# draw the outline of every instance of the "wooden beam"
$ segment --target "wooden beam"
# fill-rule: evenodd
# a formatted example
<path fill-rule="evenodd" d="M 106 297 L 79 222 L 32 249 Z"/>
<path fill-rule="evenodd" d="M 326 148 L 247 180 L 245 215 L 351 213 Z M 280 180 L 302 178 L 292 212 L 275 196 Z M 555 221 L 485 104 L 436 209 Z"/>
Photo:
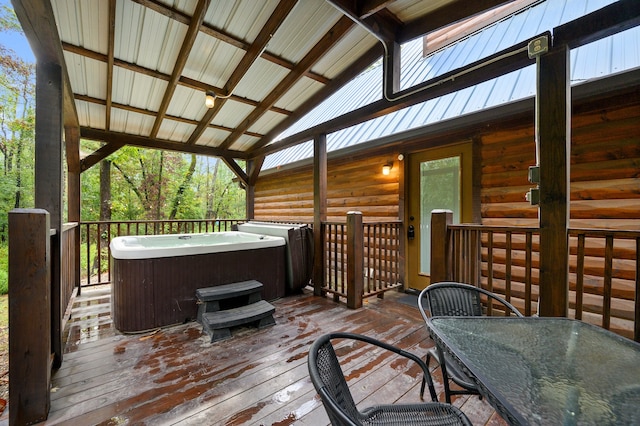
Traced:
<path fill-rule="evenodd" d="M 155 116 L 156 112 L 149 110 L 123 104 L 112 102 L 111 107 L 149 116 Z M 75 94 L 75 100 L 82 101 L 102 105 L 106 105 L 106 101 L 102 99 L 96 98 L 86 95 Z M 197 125 L 199 121 L 177 116 L 166 114 L 165 119 L 193 125 Z M 229 127 L 213 124 L 209 124 L 209 128 L 220 130 L 231 133 L 233 129 Z M 253 137 L 260 138 L 264 136 L 263 134 L 247 131 L 243 134 Z"/>
<path fill-rule="evenodd" d="M 540 56 L 538 64 L 536 115 L 536 139 L 538 143 L 540 174 L 540 201 L 539 210 L 540 232 L 540 243 L 539 312 L 540 316 L 567 316 L 568 312 L 569 274 L 568 261 L 569 187 L 569 178 L 571 111 L 569 63 L 569 50 L 567 45 L 555 46 L 547 53 Z"/>
<path fill-rule="evenodd" d="M 399 110 L 432 99 L 484 82 L 532 64 L 534 60 L 529 58 L 526 49 L 528 44 L 528 40 L 483 59 L 412 87 L 396 93 L 396 98 L 402 99 L 391 103 L 385 98 L 308 129 L 259 149 L 252 151 L 251 156 L 267 155 L 309 140 L 319 133 L 331 133 Z"/>
<path fill-rule="evenodd" d="M 254 42 L 249 48 L 232 73 L 225 85 L 225 92 L 219 96 L 216 103 L 213 108 L 208 109 L 190 136 L 187 142 L 189 144 L 195 144 L 200 138 L 212 120 L 223 107 L 227 99 L 233 92 L 241 80 L 246 74 L 255 61 L 265 49 L 272 36 L 279 28 L 295 5 L 297 0 L 281 0 L 280 2 L 259 33 Z"/>
<path fill-rule="evenodd" d="M 354 24 L 348 17 L 342 17 L 305 56 L 299 63 L 294 70 L 289 73 L 264 99 L 259 107 L 254 109 L 236 128 L 236 129 L 220 146 L 223 148 L 229 148 L 240 136 L 245 131 L 257 120 L 291 87 L 304 75 L 305 71 L 309 69 L 329 50 L 341 39 Z"/>
<path fill-rule="evenodd" d="M 248 177 L 246 173 L 237 163 L 233 158 L 226 156 L 222 156 L 221 158 L 242 183 L 245 187 L 248 186 L 249 181 Z"/>
<path fill-rule="evenodd" d="M 636 0 L 620 0 L 584 16 L 553 29 L 554 39 L 554 44 L 566 44 L 572 49 L 618 33 L 620 32 L 640 25 L 640 2 Z"/>
<path fill-rule="evenodd" d="M 325 262 L 325 253 L 323 229 L 323 224 L 326 220 L 327 214 L 327 165 L 326 134 L 319 134 L 314 137 L 314 155 L 313 159 L 314 163 L 313 167 L 314 181 L 314 223 L 313 227 L 314 249 L 314 262 L 313 279 L 314 295 L 323 295 Z"/>
<path fill-rule="evenodd" d="M 111 113 L 113 90 L 114 53 L 115 38 L 116 0 L 109 0 L 108 29 L 108 43 L 107 66 L 107 78 L 105 114 L 105 129 L 110 131 L 111 125 Z"/>
<path fill-rule="evenodd" d="M 171 76 L 155 70 L 143 67 L 139 65 L 114 58 L 114 65 L 127 70 L 165 81 L 169 81 Z M 62 44 L 64 51 L 70 52 L 99 61 L 104 62 L 108 62 L 108 56 L 104 54 L 64 42 Z M 209 91 L 213 91 L 217 93 L 223 93 L 224 89 L 210 85 L 205 83 L 185 76 L 180 76 L 178 83 L 179 85 L 204 92 Z M 255 107 L 259 105 L 258 101 L 235 95 L 233 95 L 228 99 Z M 290 116 L 293 112 L 279 107 L 273 106 L 270 110 L 277 113 Z M 86 95 L 76 95 L 76 97 L 81 96 Z M 106 105 L 103 100 L 103 105 Z"/>
<path fill-rule="evenodd" d="M 177 58 L 176 59 L 172 73 L 166 89 L 151 132 L 149 136 L 153 139 L 156 137 L 174 93 L 180 77 L 184 69 L 187 60 L 197 36 L 210 2 L 210 0 L 199 0 L 190 23 Z"/>
<path fill-rule="evenodd" d="M 80 172 L 84 172 L 96 164 L 121 148 L 126 145 L 123 143 L 111 142 L 105 144 L 97 150 L 85 157 L 80 161 Z"/>
<path fill-rule="evenodd" d="M 281 122 L 255 144 L 250 151 L 250 154 L 268 145 L 272 140 L 305 115 L 314 109 L 320 102 L 334 94 L 345 85 L 349 81 L 358 75 L 375 61 L 381 57 L 383 50 L 381 44 L 377 44 L 357 59 L 358 60 L 331 81 L 332 82 L 319 90 L 315 95 L 298 107 L 292 115 Z"/>
<path fill-rule="evenodd" d="M 223 149 L 201 145 L 188 145 L 184 143 L 171 141 L 160 139 L 153 139 L 143 136 L 138 136 L 116 132 L 110 132 L 100 129 L 83 127 L 80 129 L 82 138 L 110 143 L 118 143 L 124 145 L 129 145 L 147 148 L 174 151 L 192 153 L 200 155 L 219 157 L 226 156 L 230 158 L 247 159 L 248 155 L 243 152 Z"/>
<path fill-rule="evenodd" d="M 131 0 L 167 17 L 182 23 L 188 25 L 190 21 L 190 17 L 177 9 L 172 8 L 153 0 Z M 203 23 L 200 29 L 201 32 L 235 47 L 246 51 L 250 49 L 251 44 L 240 39 L 235 36 L 220 29 L 217 29 L 205 23 Z M 282 57 L 264 51 L 261 55 L 262 58 L 285 68 L 293 69 L 296 65 Z M 305 76 L 323 84 L 328 84 L 331 80 L 321 75 L 310 71 L 305 74 Z"/>
<path fill-rule="evenodd" d="M 436 9 L 435 11 L 404 25 L 398 32 L 396 41 L 401 44 L 426 34 L 430 32 L 447 26 L 484 12 L 499 6 L 512 2 L 514 0 L 478 0 L 474 1 L 462 0 L 458 0 Z"/>
<path fill-rule="evenodd" d="M 78 127 L 79 123 L 70 82 L 65 63 L 51 3 L 47 1 L 35 0 L 12 0 L 13 8 L 38 62 L 45 62 L 57 64 L 61 67 L 63 79 L 63 101 L 64 111 L 63 118 L 65 126 Z"/>

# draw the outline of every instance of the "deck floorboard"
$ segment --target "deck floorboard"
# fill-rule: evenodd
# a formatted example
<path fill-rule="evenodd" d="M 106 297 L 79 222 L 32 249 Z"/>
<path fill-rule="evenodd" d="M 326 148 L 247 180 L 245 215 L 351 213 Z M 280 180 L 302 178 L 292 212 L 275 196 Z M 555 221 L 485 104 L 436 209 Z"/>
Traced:
<path fill-rule="evenodd" d="M 110 425 L 114 424 L 183 425 L 328 425 L 328 418 L 309 379 L 306 362 L 309 346 L 318 336 L 331 331 L 348 331 L 372 336 L 417 354 L 424 354 L 432 345 L 417 308 L 401 302 L 401 293 L 388 293 L 384 299 L 370 298 L 362 309 L 352 310 L 328 298 L 316 297 L 309 291 L 274 301 L 276 325 L 259 330 L 252 327 L 235 329 L 231 339 L 210 343 L 200 324 L 192 322 L 139 334 L 122 334 L 113 328 L 110 315 L 110 291 L 108 287 L 87 288 L 75 301 L 66 329 L 66 347 L 62 367 L 52 375 L 51 411 L 44 425 Z M 390 353 L 355 344 L 342 365 L 356 401 L 363 407 L 379 403 L 418 403 L 421 377 L 419 367 Z M 458 396 L 453 400 L 470 418 L 474 425 L 502 426 L 506 424 L 485 401 L 476 397 Z M 440 372 L 436 367 L 432 373 L 441 401 L 443 397 Z M 0 419 L 0 425 L 7 424 L 7 412 Z"/>

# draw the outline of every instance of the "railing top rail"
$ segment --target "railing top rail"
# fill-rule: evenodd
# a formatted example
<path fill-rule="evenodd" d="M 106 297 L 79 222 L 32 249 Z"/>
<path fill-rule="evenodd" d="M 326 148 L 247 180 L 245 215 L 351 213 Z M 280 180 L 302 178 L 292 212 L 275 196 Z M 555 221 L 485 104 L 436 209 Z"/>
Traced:
<path fill-rule="evenodd" d="M 96 224 L 126 223 L 146 223 L 150 224 L 161 223 L 180 223 L 203 222 L 245 222 L 249 219 L 159 219 L 157 220 L 121 220 L 99 221 L 81 221 L 81 224 L 87 224 L 91 225 Z"/>
<path fill-rule="evenodd" d="M 453 224 L 448 226 L 448 228 L 453 229 L 461 229 L 481 231 L 503 232 L 522 233 L 539 233 L 540 229 L 535 227 L 517 227 L 496 226 L 492 225 L 470 224 Z"/>
<path fill-rule="evenodd" d="M 378 221 L 369 221 L 363 220 L 363 225 L 369 225 L 367 226 L 376 225 L 387 225 L 391 224 L 395 225 L 404 223 L 400 220 Z M 323 225 L 347 225 L 346 221 L 342 222 L 341 220 L 340 222 L 334 221 L 325 221 L 321 223 L 325 224 Z"/>
<path fill-rule="evenodd" d="M 610 236 L 614 237 L 618 239 L 635 239 L 640 238 L 640 230 L 625 230 L 603 229 L 569 228 L 569 236 L 575 236 L 582 235 L 592 237 L 605 237 Z"/>

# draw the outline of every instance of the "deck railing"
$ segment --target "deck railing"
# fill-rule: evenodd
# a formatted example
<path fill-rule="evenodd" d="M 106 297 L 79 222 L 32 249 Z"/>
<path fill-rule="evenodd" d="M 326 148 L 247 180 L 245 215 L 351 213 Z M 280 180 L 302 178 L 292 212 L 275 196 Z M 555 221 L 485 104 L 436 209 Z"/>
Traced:
<path fill-rule="evenodd" d="M 640 231 L 581 229 L 569 229 L 569 316 L 597 325 L 640 342 Z M 539 228 L 485 226 L 464 224 L 447 226 L 445 266 L 442 276 L 434 277 L 436 281 L 449 280 L 477 284 L 503 296 L 527 315 L 537 314 L 539 274 Z"/>
<path fill-rule="evenodd" d="M 387 291 L 402 286 L 401 262 L 400 257 L 401 229 L 401 221 L 377 222 L 363 223 L 361 215 L 349 214 L 346 222 L 324 222 L 322 233 L 324 240 L 325 256 L 324 281 L 321 287 L 322 292 L 330 292 L 336 300 L 342 297 L 347 298 L 347 304 L 351 307 L 359 307 L 362 303 L 362 299 L 376 295 L 380 296 Z"/>
<path fill-rule="evenodd" d="M 135 221 L 93 221 L 81 222 L 80 229 L 81 248 L 80 259 L 80 285 L 85 286 L 105 284 L 111 283 L 111 263 L 109 249 L 111 239 L 120 236 L 175 234 L 188 233 L 221 232 L 231 230 L 232 226 L 247 221 L 242 219 L 201 219 L 199 220 L 157 220 Z"/>
<path fill-rule="evenodd" d="M 322 228 L 325 251 L 325 270 L 322 291 L 332 293 L 336 300 L 342 297 L 351 297 L 355 307 L 361 305 L 362 299 L 376 295 L 381 296 L 384 292 L 402 285 L 400 253 L 401 235 L 401 221 L 362 223 L 361 219 L 356 226 L 357 230 L 349 230 L 349 219 L 345 222 L 325 222 Z M 118 236 L 210 232 L 217 232 L 231 230 L 233 225 L 247 221 L 242 219 L 227 220 L 121 221 L 99 221 L 81 222 L 80 227 L 81 248 L 80 279 L 81 286 L 87 286 L 111 283 L 111 259 L 109 253 L 109 246 L 111 239 Z M 360 257 L 357 269 L 350 268 L 354 272 L 349 273 L 349 260 L 353 261 Z M 349 279 L 358 287 L 357 296 L 350 290 Z M 347 253 L 351 250 L 355 250 L 351 256 Z M 353 233 L 354 237 L 349 237 L 349 232 Z"/>

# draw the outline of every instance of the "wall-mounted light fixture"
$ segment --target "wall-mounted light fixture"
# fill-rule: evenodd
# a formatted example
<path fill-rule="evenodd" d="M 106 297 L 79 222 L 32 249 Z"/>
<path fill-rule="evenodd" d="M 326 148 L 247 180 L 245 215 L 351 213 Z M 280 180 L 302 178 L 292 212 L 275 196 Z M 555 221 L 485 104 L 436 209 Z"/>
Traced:
<path fill-rule="evenodd" d="M 214 107 L 215 103 L 216 95 L 213 91 L 207 91 L 206 94 L 205 99 L 205 103 L 206 107 L 210 109 Z"/>
<path fill-rule="evenodd" d="M 388 163 L 382 166 L 382 174 L 386 176 L 390 174 L 391 168 L 392 170 L 393 165 L 392 163 Z"/>

